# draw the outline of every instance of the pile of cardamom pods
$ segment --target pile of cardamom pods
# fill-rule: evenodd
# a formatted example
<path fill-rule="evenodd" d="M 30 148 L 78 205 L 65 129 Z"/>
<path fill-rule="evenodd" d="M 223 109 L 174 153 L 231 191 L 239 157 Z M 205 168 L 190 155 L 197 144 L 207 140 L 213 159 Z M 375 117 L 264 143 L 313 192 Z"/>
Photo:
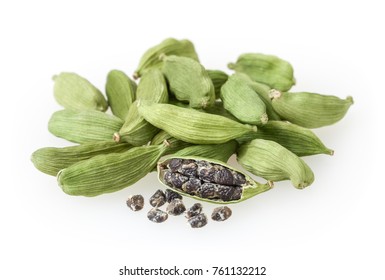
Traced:
<path fill-rule="evenodd" d="M 54 113 L 49 121 L 48 128 L 52 134 L 78 144 L 62 148 L 47 147 L 39 149 L 32 154 L 32 161 L 38 170 L 57 177 L 58 184 L 64 192 L 70 195 L 94 196 L 117 191 L 134 184 L 150 172 L 157 171 L 159 179 L 164 185 L 183 195 L 214 203 L 234 203 L 242 201 L 272 188 L 274 181 L 290 180 L 294 188 L 303 189 L 314 182 L 314 173 L 300 157 L 318 154 L 333 155 L 333 150 L 327 148 L 311 129 L 331 125 L 342 119 L 353 102 L 352 96 L 342 99 L 335 96 L 306 92 L 289 92 L 295 81 L 292 66 L 286 61 L 275 56 L 258 53 L 241 54 L 235 63 L 229 63 L 227 67 L 235 72 L 229 75 L 221 70 L 206 70 L 201 64 L 191 41 L 169 38 L 144 52 L 132 79 L 122 71 L 113 70 L 108 73 L 105 89 L 106 97 L 86 79 L 74 73 L 61 73 L 54 77 L 54 97 L 64 109 Z M 267 181 L 260 184 L 248 175 L 226 163 L 233 154 L 244 169 Z"/>

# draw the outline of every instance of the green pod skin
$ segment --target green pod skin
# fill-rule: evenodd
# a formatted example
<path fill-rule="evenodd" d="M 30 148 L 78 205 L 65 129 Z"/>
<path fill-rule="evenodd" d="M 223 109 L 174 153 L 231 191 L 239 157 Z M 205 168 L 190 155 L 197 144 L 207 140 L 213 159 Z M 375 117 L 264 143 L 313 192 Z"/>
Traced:
<path fill-rule="evenodd" d="M 179 56 L 188 57 L 196 61 L 199 61 L 199 59 L 194 46 L 192 42 L 186 39 L 182 40 L 177 40 L 173 38 L 167 38 L 157 45 L 152 47 L 145 52 L 141 58 L 138 66 L 136 70 L 133 75 L 134 79 L 141 77 L 147 70 L 152 68 L 161 67 L 162 61 L 158 59 L 160 55 L 175 55 Z"/>
<path fill-rule="evenodd" d="M 215 94 L 215 98 L 218 99 L 220 98 L 220 91 L 223 84 L 227 81 L 228 77 L 228 75 L 224 72 L 220 70 L 208 70 L 208 69 L 206 70 L 214 86 Z"/>
<path fill-rule="evenodd" d="M 108 73 L 106 85 L 106 92 L 108 100 L 112 113 L 123 120 L 125 119 L 128 113 L 129 108 L 135 100 L 135 94 L 137 87 L 136 83 L 132 80 L 123 72 L 119 70 L 113 70 Z"/>
<path fill-rule="evenodd" d="M 174 105 L 166 104 L 141 104 L 138 109 L 140 114 L 149 122 L 153 125 L 165 131 L 174 137 L 183 141 L 194 144 L 217 144 L 224 143 L 248 133 L 255 131 L 258 129 L 254 126 L 239 123 L 222 116 L 200 112 L 193 109 L 182 108 Z"/>
<path fill-rule="evenodd" d="M 221 100 L 217 100 L 214 104 L 213 106 L 206 108 L 202 111 L 208 113 L 222 116 L 238 122 L 240 121 L 237 118 L 224 108 L 223 102 Z"/>
<path fill-rule="evenodd" d="M 341 99 L 335 96 L 329 95 L 323 95 L 315 93 L 303 92 L 289 93 L 291 92 L 281 92 L 272 90 L 271 92 L 273 108 L 282 118 L 300 126 L 308 128 L 317 128 L 334 124 L 343 118 L 347 112 L 349 108 L 353 103 L 353 99 L 350 95 L 345 99 Z"/>
<path fill-rule="evenodd" d="M 113 137 L 114 141 L 119 142 L 123 141 L 129 143 L 134 146 L 139 146 L 147 144 L 154 136 L 154 135 L 158 133 L 159 129 L 148 122 L 139 114 L 138 109 L 138 105 L 139 101 L 137 99 L 132 105 L 129 110 L 128 114 L 123 125 L 118 132 L 115 132 Z"/>
<path fill-rule="evenodd" d="M 112 140 L 114 132 L 118 131 L 123 125 L 123 121 L 118 117 L 101 112 L 92 110 L 82 111 L 78 111 L 65 109 L 54 113 L 51 117 L 48 124 L 48 130 L 54 135 L 72 142 L 81 144 L 91 142 Z"/>
<path fill-rule="evenodd" d="M 151 145 L 139 147 L 135 147 L 125 152 L 100 155 L 91 158 L 74 164 L 60 171 L 57 176 L 58 183 L 64 192 L 70 195 L 90 196 L 90 197 L 117 191 L 129 186 L 135 183 L 145 176 L 155 168 L 158 161 L 171 146 L 162 144 L 155 146 Z"/>
<path fill-rule="evenodd" d="M 157 169 L 158 167 L 158 179 L 162 184 L 176 192 L 180 193 L 181 195 L 185 196 L 202 201 L 217 204 L 232 204 L 241 202 L 259 194 L 269 190 L 273 188 L 273 183 L 269 181 L 264 184 L 259 183 L 246 174 L 223 162 L 217 160 L 199 157 L 187 156 L 170 156 L 163 160 L 158 162 Z M 217 164 L 236 172 L 243 174 L 247 182 L 242 185 L 242 194 L 241 198 L 237 200 L 225 201 L 217 199 L 202 198 L 194 195 L 189 194 L 180 189 L 169 187 L 164 181 L 164 174 L 167 168 L 169 161 L 176 158 L 181 159 L 203 160 L 213 164 Z"/>
<path fill-rule="evenodd" d="M 236 73 L 232 76 L 236 76 L 245 81 L 259 96 L 264 103 L 266 108 L 266 113 L 268 116 L 268 120 L 281 120 L 280 116 L 275 112 L 273 108 L 271 99 L 269 94 L 271 89 L 270 87 L 264 84 L 253 81 L 250 77 L 245 74 L 241 73 Z"/>
<path fill-rule="evenodd" d="M 54 83 L 54 96 L 57 102 L 65 108 L 67 109 L 82 110 L 96 110 L 104 112 L 108 109 L 108 104 L 105 98 L 101 92 L 87 80 L 77 74 L 68 72 L 63 72 L 53 77 Z"/>
<path fill-rule="evenodd" d="M 210 145 L 195 145 L 187 147 L 178 151 L 173 155 L 174 157 L 185 156 L 190 156 L 208 158 L 221 161 L 223 162 L 227 162 L 231 156 L 236 152 L 238 145 L 234 139 L 230 141 L 222 144 Z"/>
<path fill-rule="evenodd" d="M 270 121 L 258 130 L 255 134 L 255 138 L 268 140 L 275 141 L 295 154 L 300 157 L 321 154 L 333 155 L 334 151 L 326 147 L 322 142 L 311 130 L 288 122 L 280 121 Z"/>
<path fill-rule="evenodd" d="M 215 91 L 214 86 L 207 72 L 199 62 L 187 57 L 179 57 L 174 55 L 168 56 L 160 56 L 163 61 L 162 71 L 168 82 L 170 90 L 179 101 L 187 101 L 192 108 L 205 108 L 213 105 L 215 101 Z"/>
<path fill-rule="evenodd" d="M 278 143 L 300 157 L 321 154 L 334 155 L 334 150 L 327 148 L 317 136 L 316 134 L 309 129 L 284 121 L 270 121 L 262 127 L 260 127 L 256 132 L 247 134 L 236 139 L 239 144 L 241 145 L 256 139 L 261 139 L 270 140 Z"/>
<path fill-rule="evenodd" d="M 239 56 L 236 63 L 229 63 L 228 68 L 241 73 L 247 74 L 252 80 L 265 84 L 274 89 L 284 91 L 288 91 L 295 83 L 295 79 L 293 75 L 293 69 L 290 63 L 277 57 L 277 56 L 261 54 L 262 53 L 247 53 Z"/>
<path fill-rule="evenodd" d="M 168 144 L 169 146 L 167 150 L 165 151 L 164 155 L 173 154 L 187 147 L 192 146 L 192 144 L 177 139 L 173 137 L 165 131 L 161 130 L 155 135 L 151 141 L 150 145 L 159 145 L 163 143 L 167 145 Z"/>
<path fill-rule="evenodd" d="M 271 181 L 291 180 L 293 186 L 299 189 L 302 189 L 310 185 L 314 180 L 314 174 L 308 165 L 300 158 L 290 151 L 279 144 L 273 141 L 261 139 L 256 139 L 248 143 L 241 145 L 237 153 L 237 159 L 241 166 L 250 172 L 255 175 Z"/>
<path fill-rule="evenodd" d="M 42 172 L 52 176 L 56 176 L 60 170 L 68 167 L 80 161 L 88 159 L 97 155 L 123 152 L 128 150 L 133 147 L 126 143 L 116 144 L 113 140 L 107 141 L 96 142 L 60 148 L 51 147 L 47 147 L 36 150 L 31 156 L 31 160 L 36 168 Z"/>
<path fill-rule="evenodd" d="M 225 109 L 221 100 L 216 100 L 213 106 L 208 107 L 203 109 L 195 109 L 195 110 L 208 113 L 222 116 L 238 122 L 240 121 Z M 169 104 L 170 104 L 183 108 L 191 108 L 188 104 L 180 101 L 174 98 L 169 99 Z"/>
<path fill-rule="evenodd" d="M 265 104 L 256 92 L 242 79 L 236 76 L 231 75 L 228 79 L 226 83 L 222 86 L 221 91 L 221 97 L 223 104 L 224 108 L 237 118 L 239 120 L 244 123 L 252 124 L 257 125 L 262 125 L 268 122 L 268 118 L 266 112 L 266 108 Z"/>
<path fill-rule="evenodd" d="M 144 100 L 151 101 L 157 103 L 168 103 L 169 98 L 168 94 L 167 85 L 166 81 L 161 71 L 157 68 L 153 68 L 145 73 L 140 80 L 137 91 L 137 100 Z"/>

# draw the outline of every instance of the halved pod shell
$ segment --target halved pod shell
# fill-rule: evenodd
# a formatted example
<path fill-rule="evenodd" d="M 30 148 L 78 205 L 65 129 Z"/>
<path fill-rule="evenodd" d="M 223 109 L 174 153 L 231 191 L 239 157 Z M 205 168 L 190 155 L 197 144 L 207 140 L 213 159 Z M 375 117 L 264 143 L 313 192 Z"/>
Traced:
<path fill-rule="evenodd" d="M 220 161 L 201 157 L 178 157 L 172 156 L 162 161 L 158 162 L 158 178 L 161 183 L 179 193 L 196 199 L 219 204 L 238 203 L 270 189 L 273 187 L 272 183 L 260 184 L 247 175 Z"/>

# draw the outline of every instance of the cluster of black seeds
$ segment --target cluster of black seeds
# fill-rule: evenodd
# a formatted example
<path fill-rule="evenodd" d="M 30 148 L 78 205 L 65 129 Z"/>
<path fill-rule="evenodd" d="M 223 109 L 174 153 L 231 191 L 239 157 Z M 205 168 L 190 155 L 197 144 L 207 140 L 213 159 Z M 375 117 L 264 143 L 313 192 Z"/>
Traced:
<path fill-rule="evenodd" d="M 239 200 L 242 195 L 242 187 L 246 182 L 245 176 L 238 172 L 229 169 L 223 166 L 217 164 L 213 164 L 203 160 L 198 160 L 174 158 L 170 160 L 164 173 L 164 182 L 169 186 L 180 190 L 191 195 L 214 200 L 221 200 L 226 201 Z"/>
<path fill-rule="evenodd" d="M 164 192 L 159 189 L 151 197 L 149 201 L 151 206 L 154 206 L 147 214 L 147 218 L 151 221 L 157 223 L 161 223 L 167 220 L 169 215 L 178 216 L 185 213 L 185 216 L 188 220 L 188 224 L 193 228 L 200 228 L 204 226 L 208 223 L 208 218 L 202 211 L 203 208 L 201 203 L 195 203 L 187 210 L 182 200 L 182 196 L 178 193 L 169 189 Z M 231 209 L 226 206 L 215 208 L 211 216 L 214 221 L 223 221 L 227 219 L 231 216 Z M 127 201 L 127 206 L 134 211 L 138 211 L 142 209 L 144 205 L 144 199 L 142 195 L 131 195 Z M 158 208 L 162 206 L 167 203 L 166 212 Z"/>

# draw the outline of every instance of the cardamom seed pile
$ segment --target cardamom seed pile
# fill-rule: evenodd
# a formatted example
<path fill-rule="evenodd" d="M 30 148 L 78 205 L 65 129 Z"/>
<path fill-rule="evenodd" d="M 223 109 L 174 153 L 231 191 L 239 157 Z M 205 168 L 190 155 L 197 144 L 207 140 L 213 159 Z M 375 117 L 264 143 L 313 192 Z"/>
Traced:
<path fill-rule="evenodd" d="M 39 149 L 32 154 L 32 161 L 37 169 L 52 176 L 57 176 L 58 184 L 65 193 L 72 195 L 95 196 L 120 190 L 137 182 L 150 172 L 157 171 L 160 182 L 182 195 L 205 201 L 222 204 L 242 201 L 272 188 L 274 181 L 289 180 L 295 188 L 302 189 L 312 184 L 315 175 L 301 157 L 319 154 L 333 155 L 333 150 L 327 148 L 311 129 L 331 125 L 342 119 L 353 102 L 352 96 L 344 99 L 334 96 L 308 92 L 289 92 L 295 83 L 294 72 L 290 63 L 276 56 L 257 53 L 241 54 L 235 63 L 229 63 L 227 67 L 235 72 L 228 74 L 221 70 L 206 69 L 200 62 L 192 41 L 169 38 L 144 52 L 132 79 L 121 70 L 112 70 L 107 75 L 105 90 L 106 96 L 86 79 L 74 73 L 60 73 L 54 77 L 54 97 L 64 109 L 54 113 L 48 123 L 48 129 L 54 135 L 78 144 L 62 148 L 47 147 Z M 241 171 L 225 164 L 234 153 L 244 169 L 268 182 L 260 183 Z M 225 212 L 216 214 L 217 220 L 232 214 Z M 150 217 L 158 217 L 159 213 L 153 212 Z"/>

